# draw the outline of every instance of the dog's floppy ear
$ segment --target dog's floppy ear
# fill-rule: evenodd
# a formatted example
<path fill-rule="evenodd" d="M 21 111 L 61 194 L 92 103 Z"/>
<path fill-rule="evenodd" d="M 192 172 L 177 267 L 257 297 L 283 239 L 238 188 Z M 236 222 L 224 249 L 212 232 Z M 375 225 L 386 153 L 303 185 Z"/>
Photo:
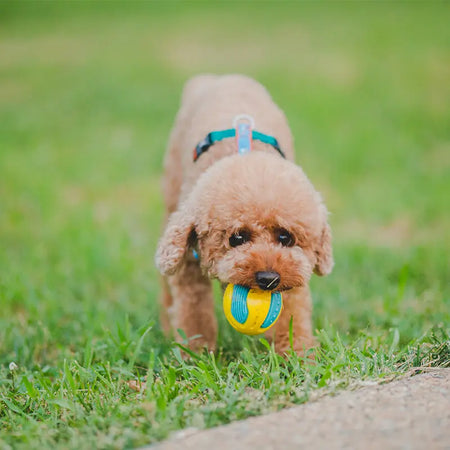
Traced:
<path fill-rule="evenodd" d="M 324 225 L 322 231 L 315 249 L 316 261 L 314 269 L 314 273 L 321 276 L 328 275 L 332 270 L 334 264 L 331 241 L 331 230 L 329 224 L 325 220 Z M 327 213 L 325 207 L 325 217 Z"/>
<path fill-rule="evenodd" d="M 164 233 L 159 242 L 155 258 L 156 264 L 160 272 L 164 275 L 171 275 L 175 273 L 180 265 L 189 247 L 195 239 L 195 234 L 194 219 L 193 215 L 189 213 L 186 207 L 175 212 L 170 216 Z"/>

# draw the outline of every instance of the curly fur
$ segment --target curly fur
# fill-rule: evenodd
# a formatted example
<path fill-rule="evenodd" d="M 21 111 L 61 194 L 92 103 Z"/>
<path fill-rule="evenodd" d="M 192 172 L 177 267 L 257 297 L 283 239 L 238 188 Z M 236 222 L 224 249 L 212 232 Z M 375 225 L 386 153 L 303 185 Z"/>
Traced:
<path fill-rule="evenodd" d="M 190 344 L 195 348 L 205 346 L 214 350 L 217 332 L 210 278 L 217 278 L 223 283 L 234 283 L 256 288 L 255 273 L 259 271 L 277 271 L 280 275 L 280 283 L 275 290 L 283 291 L 284 309 L 272 333 L 277 351 L 284 352 L 289 348 L 289 324 L 292 318 L 295 350 L 301 353 L 314 344 L 311 327 L 311 302 L 308 284 L 311 274 L 325 275 L 331 272 L 333 265 L 330 228 L 327 222 L 327 211 L 321 197 L 299 166 L 295 165 L 292 138 L 285 116 L 274 103 L 264 87 L 252 79 L 238 75 L 219 76 L 201 75 L 190 80 L 185 86 L 181 106 L 170 138 L 165 164 L 164 191 L 168 220 L 156 254 L 156 264 L 164 277 L 162 300 L 163 307 L 162 322 L 167 330 L 182 328 L 188 337 L 200 336 Z M 215 144 L 194 163 L 192 159 L 192 149 L 209 131 L 229 128 L 234 116 L 242 112 L 254 116 L 257 130 L 276 137 L 287 156 L 286 161 L 268 145 L 254 140 L 253 151 L 245 156 L 237 155 L 234 140 L 228 139 Z M 250 241 L 237 247 L 230 247 L 229 237 L 243 228 L 250 234 Z M 275 239 L 279 229 L 288 230 L 294 238 L 294 246 L 284 247 Z M 191 254 L 194 247 L 199 254 L 200 262 L 196 261 Z"/>

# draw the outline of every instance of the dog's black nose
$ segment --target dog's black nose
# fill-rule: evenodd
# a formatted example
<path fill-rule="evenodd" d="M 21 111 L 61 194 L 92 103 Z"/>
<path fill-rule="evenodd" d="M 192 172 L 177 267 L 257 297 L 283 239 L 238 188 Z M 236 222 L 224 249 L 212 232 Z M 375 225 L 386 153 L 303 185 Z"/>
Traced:
<path fill-rule="evenodd" d="M 271 290 L 275 289 L 278 285 L 280 281 L 280 276 L 277 272 L 267 271 L 262 271 L 260 272 L 256 272 L 255 276 L 257 284 L 261 289 L 266 290 Z"/>

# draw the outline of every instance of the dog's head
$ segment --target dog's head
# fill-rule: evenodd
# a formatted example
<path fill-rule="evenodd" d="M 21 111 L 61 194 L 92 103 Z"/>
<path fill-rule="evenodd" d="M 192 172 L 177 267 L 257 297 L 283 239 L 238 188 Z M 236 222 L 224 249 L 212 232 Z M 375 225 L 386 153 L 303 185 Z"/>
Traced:
<path fill-rule="evenodd" d="M 164 234 L 159 243 L 156 259 L 157 265 L 163 275 L 174 274 L 185 258 L 189 258 L 193 248 L 198 252 L 203 270 L 211 277 L 218 278 L 221 282 L 271 290 L 283 290 L 305 285 L 313 272 L 322 276 L 330 273 L 333 265 L 330 230 L 327 220 L 327 211 L 320 196 L 301 169 L 294 164 L 270 153 L 253 152 L 245 156 L 235 155 L 222 159 L 202 174 L 194 188 L 187 198 L 170 217 Z"/>

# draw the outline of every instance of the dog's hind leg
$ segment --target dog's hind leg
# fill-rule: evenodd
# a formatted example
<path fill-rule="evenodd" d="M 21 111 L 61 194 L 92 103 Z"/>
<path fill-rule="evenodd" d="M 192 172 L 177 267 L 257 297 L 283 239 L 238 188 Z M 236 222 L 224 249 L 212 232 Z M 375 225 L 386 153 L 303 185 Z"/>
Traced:
<path fill-rule="evenodd" d="M 217 334 L 217 323 L 214 311 L 214 302 L 211 282 L 208 277 L 202 274 L 201 270 L 197 261 L 193 260 L 187 260 L 174 275 L 169 277 L 170 292 L 172 297 L 172 303 L 168 310 L 171 325 L 178 342 L 183 342 L 183 337 L 176 331 L 181 329 L 188 339 L 190 348 L 194 350 L 199 350 L 204 347 L 213 350 L 215 349 Z"/>

